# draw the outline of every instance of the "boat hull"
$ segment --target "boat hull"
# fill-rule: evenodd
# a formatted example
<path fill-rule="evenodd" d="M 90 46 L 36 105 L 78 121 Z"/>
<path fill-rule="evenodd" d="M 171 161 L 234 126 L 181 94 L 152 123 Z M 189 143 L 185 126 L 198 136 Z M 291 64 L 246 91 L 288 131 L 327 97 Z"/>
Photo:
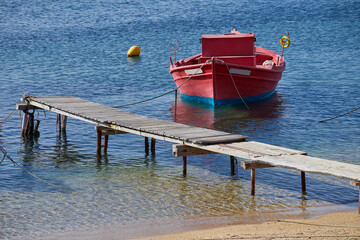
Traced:
<path fill-rule="evenodd" d="M 265 100 L 273 94 L 285 67 L 285 63 L 280 64 L 269 69 L 261 65 L 252 66 L 248 66 L 226 63 L 214 57 L 209 61 L 202 64 L 187 65 L 178 67 L 172 66 L 170 71 L 179 90 L 185 100 L 195 101 L 204 103 L 215 106 L 227 104 L 234 104 L 246 102 L 251 103 Z"/>

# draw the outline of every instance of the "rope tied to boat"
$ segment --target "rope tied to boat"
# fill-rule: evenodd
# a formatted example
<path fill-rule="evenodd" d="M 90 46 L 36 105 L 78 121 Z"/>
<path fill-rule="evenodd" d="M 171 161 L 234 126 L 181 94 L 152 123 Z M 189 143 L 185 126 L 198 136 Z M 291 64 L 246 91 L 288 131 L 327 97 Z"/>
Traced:
<path fill-rule="evenodd" d="M 216 60 L 226 65 L 228 71 L 234 86 L 236 91 L 243 103 L 249 111 L 249 109 L 250 109 L 242 97 L 237 87 L 231 72 L 230 71 L 228 64 L 224 61 L 220 59 L 214 58 Z"/>
<path fill-rule="evenodd" d="M 142 103 L 146 102 L 159 98 L 176 91 L 192 78 L 192 76 L 196 75 L 205 65 L 211 63 L 211 60 L 208 60 L 199 67 L 201 68 L 196 69 L 196 71 L 192 74 L 181 84 L 176 88 L 174 89 L 159 95 L 154 97 L 143 100 L 136 102 L 131 103 L 122 105 L 113 106 L 113 108 L 118 108 L 125 107 Z"/>

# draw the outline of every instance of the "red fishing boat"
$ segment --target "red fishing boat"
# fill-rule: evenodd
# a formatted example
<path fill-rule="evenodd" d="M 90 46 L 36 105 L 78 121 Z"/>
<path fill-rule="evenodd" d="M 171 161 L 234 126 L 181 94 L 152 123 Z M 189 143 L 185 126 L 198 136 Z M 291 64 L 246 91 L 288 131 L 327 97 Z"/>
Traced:
<path fill-rule="evenodd" d="M 235 29 L 230 32 L 220 35 L 203 35 L 201 39 L 202 47 L 202 52 L 186 59 L 173 62 L 170 57 L 170 73 L 171 73 L 183 99 L 188 100 L 201 102 L 216 106 L 225 104 L 242 103 L 246 105 L 246 103 L 264 100 L 273 94 L 285 68 L 285 64 L 284 57 L 270 50 L 255 46 L 255 33 L 240 33 Z M 290 39 L 285 36 L 281 38 L 280 42 L 283 47 L 288 47 L 290 44 Z"/>

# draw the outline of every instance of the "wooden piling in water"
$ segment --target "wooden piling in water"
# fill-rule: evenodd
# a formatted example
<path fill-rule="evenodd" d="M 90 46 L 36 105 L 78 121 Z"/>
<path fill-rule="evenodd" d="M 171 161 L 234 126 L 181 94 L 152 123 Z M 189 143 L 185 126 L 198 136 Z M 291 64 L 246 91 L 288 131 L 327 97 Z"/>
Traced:
<path fill-rule="evenodd" d="M 187 174 L 187 157 L 185 156 L 183 156 L 183 176 L 186 176 Z"/>
<path fill-rule="evenodd" d="M 67 120 L 67 116 L 62 115 L 62 122 L 61 131 L 65 133 L 66 132 Z"/>
<path fill-rule="evenodd" d="M 34 119 L 33 114 L 26 112 L 25 111 L 25 116 L 26 116 L 24 120 L 25 122 L 25 126 L 23 132 L 23 137 L 30 138 L 33 136 L 34 132 Z"/>
<path fill-rule="evenodd" d="M 234 156 L 230 156 L 230 160 L 231 170 L 231 175 L 234 176 L 235 174 L 235 157 Z"/>
<path fill-rule="evenodd" d="M 62 126 L 61 121 L 62 119 L 61 114 L 57 114 L 57 119 L 56 123 L 59 136 L 61 135 L 61 124 Z"/>
<path fill-rule="evenodd" d="M 96 149 L 97 157 L 100 158 L 101 156 L 101 145 L 102 133 L 101 129 L 97 129 L 96 132 L 97 130 L 97 151 Z"/>
<path fill-rule="evenodd" d="M 149 142 L 148 137 L 143 138 L 145 139 L 145 155 L 148 156 L 149 154 Z"/>
<path fill-rule="evenodd" d="M 24 112 L 24 113 L 21 125 L 21 136 L 24 137 L 25 135 L 26 124 L 28 115 L 26 115 L 28 114 Z"/>
<path fill-rule="evenodd" d="M 103 151 L 105 156 L 107 154 L 108 144 L 109 135 L 105 135 L 104 138 L 104 150 Z"/>
<path fill-rule="evenodd" d="M 155 154 L 155 149 L 156 139 L 155 138 L 151 138 L 151 153 L 154 154 Z"/>
<path fill-rule="evenodd" d="M 255 168 L 251 169 L 251 195 L 254 196 L 255 196 Z"/>
<path fill-rule="evenodd" d="M 39 137 L 40 134 L 38 130 L 39 128 L 40 120 L 36 120 L 36 122 L 33 134 L 34 134 L 35 137 Z"/>
<path fill-rule="evenodd" d="M 302 190 L 302 194 L 306 194 L 306 183 L 305 172 L 301 171 L 301 180 Z"/>

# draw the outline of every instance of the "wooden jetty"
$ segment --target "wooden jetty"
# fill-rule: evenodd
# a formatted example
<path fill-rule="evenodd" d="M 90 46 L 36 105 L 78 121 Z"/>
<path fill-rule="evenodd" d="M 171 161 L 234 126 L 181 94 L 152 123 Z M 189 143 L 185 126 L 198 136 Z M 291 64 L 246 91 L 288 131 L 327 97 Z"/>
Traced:
<path fill-rule="evenodd" d="M 138 115 L 75 97 L 70 96 L 52 97 L 36 97 L 29 95 L 21 99 L 22 103 L 17 105 L 18 110 L 24 111 L 24 119 L 22 125 L 22 134 L 26 136 L 37 135 L 39 122 L 34 124 L 34 119 L 29 110 L 34 109 L 42 109 L 54 112 L 58 114 L 57 122 L 59 131 L 66 131 L 67 116 L 73 118 L 95 124 L 97 135 L 97 156 L 100 161 L 102 146 L 105 155 L 108 147 L 108 136 L 115 134 L 136 134 L 145 137 L 145 152 L 149 153 L 149 138 L 151 138 L 151 150 L 154 154 L 156 139 L 174 143 L 173 148 L 173 155 L 183 158 L 183 174 L 186 175 L 187 161 L 187 156 L 222 153 L 220 154 L 230 155 L 231 174 L 234 174 L 236 157 L 244 159 L 241 163 L 242 168 L 251 170 L 251 194 L 255 195 L 255 168 L 280 167 L 294 169 L 300 171 L 301 177 L 302 193 L 306 193 L 305 172 L 330 175 L 350 180 L 352 185 L 360 186 L 360 165 L 351 164 L 328 160 L 309 156 L 304 152 L 290 149 L 253 141 L 247 141 L 245 136 L 172 122 Z M 102 135 L 104 135 L 104 145 L 102 145 Z M 360 194 L 359 196 L 359 215 L 360 213 Z"/>

